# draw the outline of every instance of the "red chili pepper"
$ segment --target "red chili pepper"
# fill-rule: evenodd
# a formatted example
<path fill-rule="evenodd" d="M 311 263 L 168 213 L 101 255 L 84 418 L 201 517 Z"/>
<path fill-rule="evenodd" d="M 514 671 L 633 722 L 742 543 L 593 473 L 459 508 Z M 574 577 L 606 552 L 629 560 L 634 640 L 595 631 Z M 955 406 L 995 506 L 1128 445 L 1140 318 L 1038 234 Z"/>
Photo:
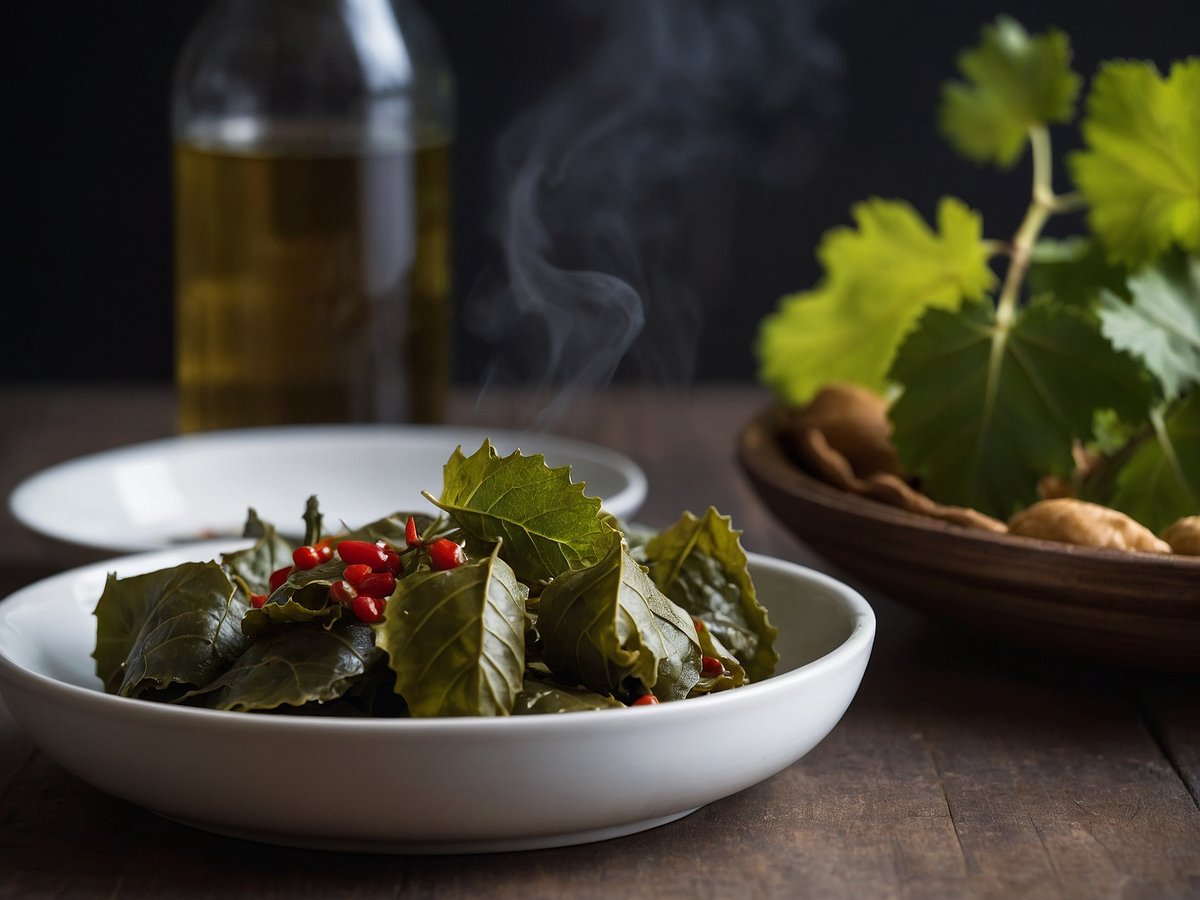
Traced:
<path fill-rule="evenodd" d="M 390 572 L 369 574 L 355 587 L 359 594 L 379 598 L 389 597 L 394 591 L 396 587 L 396 579 Z"/>
<path fill-rule="evenodd" d="M 293 566 L 285 566 L 276 570 L 270 575 L 269 582 L 270 590 L 273 592 L 285 583 L 293 570 Z"/>
<path fill-rule="evenodd" d="M 410 515 L 407 521 L 405 534 L 407 547 L 412 547 L 419 546 L 421 542 L 415 521 L 415 517 Z"/>
<path fill-rule="evenodd" d="M 388 560 L 385 550 L 377 545 L 366 541 L 356 541 L 351 540 L 338 542 L 337 549 L 338 554 L 347 564 L 366 564 L 375 572 L 388 571 Z"/>
<path fill-rule="evenodd" d="M 352 601 L 352 611 L 359 620 L 367 624 L 375 624 L 382 621 L 386 605 L 386 600 L 361 594 Z"/>
<path fill-rule="evenodd" d="M 373 570 L 369 565 L 359 563 L 346 566 L 343 574 L 343 578 L 356 588 L 360 585 L 363 580 L 372 574 Z"/>
<path fill-rule="evenodd" d="M 329 561 L 333 557 L 335 538 L 332 536 L 328 536 L 318 541 L 314 546 L 317 551 L 321 561 L 324 562 Z"/>
<path fill-rule="evenodd" d="M 440 538 L 429 545 L 428 550 L 431 565 L 434 570 L 446 570 L 455 568 L 465 563 L 465 556 L 461 546 L 448 538 Z"/>
<path fill-rule="evenodd" d="M 266 603 L 267 595 L 259 594 L 250 594 L 250 605 L 256 609 L 261 608 Z"/>
<path fill-rule="evenodd" d="M 691 619 L 697 633 L 701 633 L 707 630 L 707 626 L 700 618 L 693 616 Z"/>
<path fill-rule="evenodd" d="M 394 575 L 400 575 L 403 571 L 403 563 L 399 553 L 390 547 L 386 547 L 384 551 L 388 571 Z"/>
<path fill-rule="evenodd" d="M 302 570 L 307 570 L 315 567 L 320 564 L 321 560 L 319 551 L 313 545 L 303 545 L 293 550 L 293 560 L 296 568 Z"/>
<path fill-rule="evenodd" d="M 718 659 L 714 657 L 706 655 L 702 657 L 701 673 L 702 677 L 717 677 L 724 674 L 725 669 L 723 663 Z"/>
<path fill-rule="evenodd" d="M 637 698 L 628 705 L 632 706 L 651 705 L 657 704 L 660 702 L 656 696 L 650 692 Z"/>
<path fill-rule="evenodd" d="M 339 579 L 331 584 L 328 592 L 331 600 L 344 606 L 350 606 L 358 595 L 357 591 L 349 582 L 344 579 Z"/>

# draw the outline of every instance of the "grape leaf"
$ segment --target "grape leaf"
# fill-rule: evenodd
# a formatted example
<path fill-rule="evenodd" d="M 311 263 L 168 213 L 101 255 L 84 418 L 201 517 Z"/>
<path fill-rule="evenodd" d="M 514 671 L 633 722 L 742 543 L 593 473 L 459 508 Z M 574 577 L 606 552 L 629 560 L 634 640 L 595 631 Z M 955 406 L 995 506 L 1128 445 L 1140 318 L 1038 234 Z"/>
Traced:
<path fill-rule="evenodd" d="M 1129 292 L 1126 284 L 1127 270 L 1107 261 L 1103 248 L 1098 242 L 1085 238 L 1076 237 L 1063 240 L 1043 239 L 1034 246 L 1027 278 L 1030 296 L 1052 299 L 1062 304 L 1088 309 L 1095 307 L 1103 290 L 1128 300 Z"/>
<path fill-rule="evenodd" d="M 691 691 L 692 696 L 722 691 L 739 687 L 746 683 L 747 674 L 745 669 L 729 649 L 725 647 L 710 628 L 697 629 L 702 652 L 706 656 L 711 656 L 721 661 L 723 668 L 722 673 L 709 676 L 703 675 Z"/>
<path fill-rule="evenodd" d="M 1200 384 L 1200 257 L 1183 260 L 1172 257 L 1129 278 L 1130 303 L 1108 292 L 1102 294 L 1100 315 L 1103 334 L 1119 349 L 1125 350 L 1141 361 L 1158 379 L 1168 400 L 1178 398 L 1183 392 Z"/>
<path fill-rule="evenodd" d="M 247 593 L 264 594 L 269 593 L 269 580 L 272 573 L 278 569 L 292 564 L 292 546 L 278 535 L 273 525 L 261 522 L 251 509 L 251 521 L 255 523 L 253 531 L 258 534 L 247 533 L 246 536 L 258 536 L 254 546 L 238 551 L 222 554 L 221 563 L 231 576 L 241 580 Z"/>
<path fill-rule="evenodd" d="M 748 568 L 748 561 L 739 539 L 742 532 L 732 529 L 731 520 L 710 507 L 702 518 L 687 512 L 674 524 L 649 541 L 644 549 L 651 579 L 672 600 L 689 614 L 703 620 L 709 630 L 743 662 L 751 680 L 758 681 L 771 676 L 780 657 L 772 645 L 779 630 L 770 624 L 766 611 L 759 602 Z"/>
<path fill-rule="evenodd" d="M 413 717 L 479 715 L 509 715 L 522 684 L 525 665 L 525 604 L 528 592 L 505 561 L 494 554 L 450 570 L 418 572 L 401 579 L 387 606 L 384 620 L 377 628 L 377 642 L 388 654 L 390 667 L 396 672 L 396 692 L 403 696 Z"/>
<path fill-rule="evenodd" d="M 532 677 L 527 674 L 521 692 L 517 695 L 512 711 L 514 715 L 537 714 L 547 714 L 613 708 L 625 708 L 623 704 L 610 695 L 603 695 L 581 687 L 573 687 Z"/>
<path fill-rule="evenodd" d="M 993 25 L 983 27 L 979 45 L 958 55 L 958 67 L 968 81 L 949 81 L 943 87 L 939 115 L 940 131 L 960 154 L 979 163 L 993 162 L 1004 169 L 1014 164 L 1024 149 L 1031 126 L 1070 121 L 1082 78 L 1070 68 L 1071 49 L 1067 36 L 1054 28 L 1032 38 L 1018 22 L 1001 15 Z"/>
<path fill-rule="evenodd" d="M 785 402 L 804 403 L 825 384 L 836 381 L 856 383 L 880 392 L 885 389 L 887 374 L 898 347 L 927 307 L 957 309 L 964 299 L 979 299 L 994 285 L 995 277 L 988 267 L 980 217 L 956 198 L 943 198 L 938 207 L 936 232 L 930 229 L 909 204 L 876 198 L 857 205 L 852 212 L 859 228 L 833 228 L 824 237 L 817 254 L 825 269 L 825 280 L 814 289 L 783 298 L 777 311 L 763 320 L 757 342 L 760 378 Z"/>
<path fill-rule="evenodd" d="M 328 627 L 318 624 L 305 624 L 276 630 L 253 643 L 225 672 L 206 687 L 183 695 L 182 702 L 196 702 L 210 709 L 238 711 L 268 710 L 283 706 L 299 706 L 311 702 L 328 702 L 341 697 L 356 679 L 366 673 L 379 655 L 370 626 L 338 623 Z"/>
<path fill-rule="evenodd" d="M 248 601 L 217 562 L 186 564 L 124 579 L 110 573 L 95 611 L 97 619 L 96 672 L 112 692 L 135 697 L 149 690 L 162 690 L 178 684 L 204 687 L 244 650 L 245 642 L 237 626 Z"/>
<path fill-rule="evenodd" d="M 617 542 L 602 561 L 591 567 L 566 573 L 549 584 L 540 596 L 537 625 L 545 663 L 557 677 L 603 694 L 618 694 L 624 690 L 626 678 L 637 678 L 661 700 L 683 699 L 699 679 L 701 656 L 698 639 L 690 617 L 658 590 L 645 571 Z"/>
<path fill-rule="evenodd" d="M 525 456 L 518 451 L 502 459 L 488 440 L 470 458 L 457 448 L 445 466 L 443 491 L 439 500 L 425 495 L 453 518 L 465 533 L 481 541 L 501 542 L 501 555 L 512 567 L 520 580 L 529 583 L 546 582 L 561 573 L 595 564 L 621 536 L 600 513 L 601 500 L 583 495 L 585 485 L 570 481 L 570 467 L 549 468 L 541 454 Z"/>
<path fill-rule="evenodd" d="M 1141 444 L 1117 474 L 1115 491 L 1108 501 L 1110 505 L 1135 519 L 1153 531 L 1158 532 L 1179 518 L 1200 513 L 1200 398 L 1194 390 L 1190 395 L 1172 406 L 1165 416 L 1154 415 L 1155 429 L 1153 438 Z"/>
<path fill-rule="evenodd" d="M 1045 474 L 1067 474 L 1072 470 L 1072 440 L 1090 438 L 1095 410 L 1110 408 L 1132 421 L 1145 414 L 1151 393 L 1133 359 L 1111 348 L 1093 321 L 1076 309 L 1043 301 L 1031 304 L 1017 316 L 1007 331 L 997 327 L 991 304 L 972 304 L 957 314 L 932 309 L 900 351 L 891 374 L 905 389 L 891 410 L 895 442 L 904 465 L 921 477 L 925 492 L 940 502 L 971 507 L 1002 519 L 1036 499 L 1036 481 Z"/>
<path fill-rule="evenodd" d="M 1190 252 L 1200 251 L 1200 57 L 1175 63 L 1165 80 L 1151 63 L 1117 60 L 1104 65 L 1095 78 L 1082 128 L 1087 149 L 1071 155 L 1067 162 L 1076 183 L 1090 205 L 1088 221 L 1105 246 L 1110 259 L 1135 269 L 1160 257 L 1174 244 Z"/>
<path fill-rule="evenodd" d="M 307 570 L 293 570 L 286 581 L 270 594 L 262 607 L 247 609 L 240 623 L 241 631 L 250 638 L 256 638 L 274 624 L 289 624 L 315 622 L 330 623 L 342 617 L 345 608 L 329 599 L 329 587 L 343 576 L 344 564 L 336 558 Z"/>

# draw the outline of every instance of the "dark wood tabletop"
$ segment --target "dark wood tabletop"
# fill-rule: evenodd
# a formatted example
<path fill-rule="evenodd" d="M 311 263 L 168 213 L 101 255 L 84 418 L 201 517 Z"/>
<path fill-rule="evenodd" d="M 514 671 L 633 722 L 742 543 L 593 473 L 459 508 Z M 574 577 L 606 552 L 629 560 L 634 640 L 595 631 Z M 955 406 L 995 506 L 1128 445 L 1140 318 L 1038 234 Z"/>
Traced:
<path fill-rule="evenodd" d="M 1125 671 L 1044 656 L 933 620 L 863 588 L 878 617 L 878 637 L 862 687 L 843 720 L 815 750 L 780 774 L 666 826 L 624 838 L 560 849 L 468 856 L 370 856 L 284 849 L 194 831 L 101 793 L 68 773 L 36 748 L 0 703 L 0 897 L 144 897 L 209 896 L 318 897 L 378 896 L 556 898 L 894 897 L 1137 898 L 1200 897 L 1200 678 Z M 576 400 L 552 430 L 623 451 L 644 468 L 651 488 L 640 521 L 665 526 L 683 510 L 715 505 L 743 529 L 746 548 L 840 574 L 773 522 L 736 466 L 733 449 L 739 429 L 768 399 L 752 387 L 702 387 L 685 392 L 626 388 Z M 0 494 L 46 465 L 117 445 L 171 435 L 174 429 L 174 397 L 169 387 L 0 386 Z M 74 564 L 71 553 L 24 531 L 6 510 L 0 516 L 0 595 Z M 457 398 L 452 420 L 497 427 L 548 420 L 531 397 Z"/>

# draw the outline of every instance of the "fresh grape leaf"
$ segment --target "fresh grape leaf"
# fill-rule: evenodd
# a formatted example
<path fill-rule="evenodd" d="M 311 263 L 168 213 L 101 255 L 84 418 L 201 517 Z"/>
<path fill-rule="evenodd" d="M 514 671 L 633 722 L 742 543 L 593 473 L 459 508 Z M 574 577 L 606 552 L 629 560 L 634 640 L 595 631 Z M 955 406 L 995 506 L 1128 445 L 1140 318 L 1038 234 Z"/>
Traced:
<path fill-rule="evenodd" d="M 1102 66 L 1093 83 L 1082 128 L 1087 149 L 1071 155 L 1067 160 L 1074 179 L 1089 205 L 1089 223 L 1104 245 L 1110 259 L 1136 269 L 1160 257 L 1174 245 L 1191 252 L 1200 251 L 1200 57 L 1174 63 L 1166 80 L 1150 62 L 1112 61 Z"/>
<path fill-rule="evenodd" d="M 274 624 L 289 624 L 319 622 L 330 623 L 342 617 L 345 608 L 329 599 L 329 587 L 343 576 L 344 564 L 337 558 L 307 570 L 294 570 L 283 584 L 269 595 L 262 607 L 246 609 L 240 624 L 241 630 L 247 637 L 256 638 Z"/>
<path fill-rule="evenodd" d="M 383 623 L 377 627 L 377 642 L 388 654 L 390 667 L 396 672 L 396 692 L 403 696 L 413 717 L 481 715 L 508 715 L 521 688 L 525 662 L 525 603 L 528 591 L 505 561 L 495 554 L 450 570 L 417 572 L 402 579 L 388 604 Z"/>
<path fill-rule="evenodd" d="M 699 519 L 688 511 L 674 524 L 649 541 L 644 548 L 651 580 L 673 601 L 689 614 L 703 620 L 710 631 L 744 663 L 751 680 L 758 681 L 771 676 L 780 658 L 773 645 L 779 630 L 770 624 L 766 610 L 759 602 L 749 573 L 747 557 L 740 543 L 741 531 L 733 529 L 730 518 L 710 507 Z"/>
<path fill-rule="evenodd" d="M 590 568 L 573 570 L 552 581 L 540 595 L 537 624 L 545 663 L 558 678 L 585 686 L 598 693 L 621 695 L 626 678 L 637 678 L 661 700 L 683 699 L 699 679 L 701 654 L 695 628 L 688 615 L 658 590 L 645 571 L 618 542 L 600 562 Z"/>
<path fill-rule="evenodd" d="M 278 569 L 292 564 L 292 545 L 278 535 L 274 526 L 257 519 L 252 510 L 253 529 L 257 534 L 247 533 L 246 536 L 257 536 L 257 541 L 252 547 L 222 555 L 221 562 L 231 576 L 241 580 L 247 593 L 266 594 L 270 591 L 269 582 L 271 574 Z"/>
<path fill-rule="evenodd" d="M 323 703 L 340 698 L 356 679 L 364 675 L 381 654 L 375 647 L 373 630 L 370 626 L 338 623 L 328 627 L 318 624 L 304 624 L 276 630 L 253 643 L 224 673 L 204 688 L 187 693 L 180 701 L 219 710 L 242 711 L 267 710 L 285 706 L 298 707 L 310 702 Z"/>
<path fill-rule="evenodd" d="M 1101 293 L 1106 291 L 1116 296 L 1128 299 L 1129 293 L 1126 283 L 1127 271 L 1122 267 L 1111 263 L 1106 259 L 1103 248 L 1099 243 L 1091 239 L 1075 237 L 1062 240 L 1043 239 L 1035 245 L 1031 254 L 1031 265 L 1027 276 L 1030 295 L 1036 298 L 1052 299 L 1060 304 L 1092 309 L 1097 305 Z"/>
<path fill-rule="evenodd" d="M 1074 308 L 1038 301 L 1019 313 L 1008 330 L 998 328 L 991 304 L 973 304 L 957 314 L 931 309 L 899 353 L 891 374 L 905 389 L 891 409 L 895 442 L 904 466 L 921 477 L 925 492 L 940 502 L 971 507 L 1002 519 L 1036 499 L 1036 481 L 1045 474 L 1067 475 L 1073 468 L 1072 440 L 1090 438 L 1095 410 L 1111 408 L 1131 421 L 1145 414 L 1151 393 L 1134 360 L 1112 348 L 1093 321 Z"/>
<path fill-rule="evenodd" d="M 97 618 L 96 671 L 111 692 L 131 697 L 177 684 L 204 687 L 243 651 L 246 643 L 237 626 L 248 601 L 217 562 L 186 564 L 124 579 L 110 573 L 94 613 Z"/>
<path fill-rule="evenodd" d="M 882 393 L 897 348 L 927 308 L 957 309 L 964 299 L 979 299 L 994 285 L 995 277 L 988 267 L 980 216 L 954 198 L 943 198 L 938 208 L 936 233 L 928 227 L 910 204 L 874 198 L 853 208 L 858 229 L 834 228 L 824 235 L 818 254 L 826 275 L 816 289 L 784 297 L 777 311 L 763 320 L 756 348 L 761 379 L 785 402 L 804 403 L 825 384 L 838 381 L 856 383 Z"/>
<path fill-rule="evenodd" d="M 541 454 L 525 456 L 518 451 L 502 459 L 487 440 L 470 458 L 457 448 L 445 467 L 442 498 L 430 500 L 450 515 L 467 534 L 480 541 L 501 542 L 500 554 L 512 567 L 520 580 L 529 583 L 547 582 L 560 573 L 588 566 L 602 558 L 620 535 L 600 513 L 601 500 L 583 495 L 585 485 L 570 481 L 570 467 L 548 468 Z"/>
<path fill-rule="evenodd" d="M 1067 36 L 1056 29 L 1031 37 L 1019 23 L 1003 15 L 993 25 L 983 26 L 980 45 L 960 54 L 957 65 L 967 81 L 948 81 L 943 87 L 939 116 L 940 130 L 959 154 L 979 163 L 993 162 L 1004 169 L 1015 163 L 1024 149 L 1031 126 L 1071 121 L 1082 78 L 1070 68 L 1071 50 Z"/>
<path fill-rule="evenodd" d="M 1149 268 L 1130 278 L 1128 284 L 1132 299 L 1131 304 L 1108 292 L 1102 295 L 1100 316 L 1104 335 L 1119 349 L 1127 351 L 1142 362 L 1159 381 L 1167 400 L 1178 398 L 1186 391 L 1200 385 L 1200 258 L 1183 259 L 1169 257 L 1154 267 Z"/>
<path fill-rule="evenodd" d="M 1154 414 L 1153 418 L 1155 427 L 1153 437 L 1140 445 L 1117 474 L 1115 490 L 1108 503 L 1157 533 L 1180 517 L 1200 514 L 1200 396 L 1194 391 L 1185 398 L 1171 406 L 1165 415 Z"/>
<path fill-rule="evenodd" d="M 723 673 L 715 675 L 707 676 L 702 673 L 701 678 L 692 689 L 691 696 L 717 692 L 742 686 L 747 680 L 747 674 L 745 669 L 734 655 L 717 637 L 712 630 L 706 627 L 697 629 L 701 648 L 703 654 L 720 660 L 723 666 Z"/>
<path fill-rule="evenodd" d="M 597 693 L 586 688 L 567 686 L 527 675 L 522 688 L 515 700 L 512 713 L 516 715 L 561 713 L 613 708 L 625 708 L 623 704 L 610 695 Z"/>

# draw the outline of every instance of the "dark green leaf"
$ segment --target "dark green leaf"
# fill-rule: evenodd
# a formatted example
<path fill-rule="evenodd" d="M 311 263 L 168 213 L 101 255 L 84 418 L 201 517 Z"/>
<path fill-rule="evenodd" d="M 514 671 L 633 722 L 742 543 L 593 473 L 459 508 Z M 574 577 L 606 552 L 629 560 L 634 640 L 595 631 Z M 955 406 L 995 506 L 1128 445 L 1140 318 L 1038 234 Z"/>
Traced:
<path fill-rule="evenodd" d="M 258 540 L 252 547 L 222 555 L 221 562 L 230 575 L 242 581 L 248 594 L 269 594 L 269 580 L 272 573 L 282 567 L 291 565 L 292 545 L 277 534 L 274 526 L 255 519 Z"/>
<path fill-rule="evenodd" d="M 972 507 L 1002 519 L 1035 500 L 1037 479 L 1047 474 L 1067 475 L 1073 467 L 1072 440 L 1090 440 L 1096 410 L 1111 408 L 1128 421 L 1136 420 L 1148 408 L 1151 391 L 1134 360 L 1110 347 L 1092 320 L 1072 308 L 1038 301 L 1019 314 L 1008 330 L 998 327 L 990 304 L 973 304 L 955 315 L 932 309 L 901 350 L 891 374 L 905 389 L 891 409 L 895 442 L 905 467 L 921 476 L 925 490 L 940 502 Z"/>
<path fill-rule="evenodd" d="M 1156 413 L 1152 416 L 1154 430 L 1152 438 L 1139 445 L 1117 475 L 1115 492 L 1108 501 L 1110 505 L 1130 516 L 1156 533 L 1179 518 L 1197 514 L 1200 509 L 1200 396 L 1194 391 L 1188 396 L 1171 406 L 1164 416 Z"/>
<path fill-rule="evenodd" d="M 525 662 L 525 602 L 528 591 L 502 559 L 494 555 L 445 571 L 422 571 L 403 578 L 388 604 L 384 621 L 378 627 L 377 638 L 396 674 L 396 691 L 403 696 L 413 716 L 508 715 L 521 688 Z"/>
<path fill-rule="evenodd" d="M 489 441 L 469 458 L 457 448 L 445 468 L 442 497 L 434 502 L 451 516 L 468 535 L 488 543 L 501 542 L 501 555 L 525 583 L 546 582 L 562 572 L 594 564 L 621 537 L 600 514 L 600 499 L 584 496 L 584 484 L 571 482 L 569 467 L 549 468 L 540 454 L 524 456 L 519 451 L 501 459 Z"/>
<path fill-rule="evenodd" d="M 240 623 L 241 630 L 247 637 L 256 638 L 272 625 L 317 622 L 331 623 L 344 615 L 344 608 L 329 599 L 329 589 L 333 582 L 340 579 L 345 565 L 337 558 L 308 570 L 294 570 L 285 583 L 271 593 L 262 607 L 247 609 Z"/>
<path fill-rule="evenodd" d="M 248 602 L 217 562 L 193 563 L 122 579 L 110 573 L 95 612 L 98 621 L 96 651 L 97 673 L 113 692 L 126 696 L 138 696 L 151 689 L 165 689 L 176 684 L 200 687 L 207 685 L 242 652 L 246 644 L 237 626 Z"/>
<path fill-rule="evenodd" d="M 229 669 L 205 688 L 185 695 L 182 702 L 197 702 L 211 709 L 237 711 L 269 710 L 285 705 L 298 707 L 311 702 L 324 703 L 341 697 L 353 683 L 367 672 L 380 653 L 375 647 L 372 627 L 338 623 L 328 627 L 318 624 L 305 624 L 274 630 L 250 646 Z"/>
<path fill-rule="evenodd" d="M 1083 309 L 1094 309 L 1103 291 L 1128 298 L 1125 269 L 1108 261 L 1102 247 L 1095 241 L 1082 238 L 1072 238 L 1063 241 L 1043 240 L 1038 242 L 1032 253 L 1028 281 L 1031 295 L 1035 297 L 1048 297 L 1064 305 L 1078 306 Z"/>
<path fill-rule="evenodd" d="M 513 715 L 538 714 L 547 714 L 615 708 L 625 708 L 623 704 L 610 695 L 603 695 L 581 687 L 575 687 L 559 684 L 526 675 L 522 689 L 516 698 L 512 711 Z"/>
<path fill-rule="evenodd" d="M 710 507 L 701 519 L 687 512 L 673 525 L 648 542 L 645 553 L 651 579 L 666 595 L 688 613 L 701 619 L 744 663 L 751 680 L 758 681 L 771 676 L 779 659 L 773 644 L 779 630 L 770 624 L 766 611 L 759 602 L 749 573 L 747 557 L 740 543 L 741 532 L 732 528 L 731 520 Z"/>
<path fill-rule="evenodd" d="M 701 655 L 697 635 L 689 616 L 656 588 L 643 568 L 617 542 L 597 565 L 567 573 L 551 582 L 540 595 L 537 625 L 546 664 L 560 679 L 581 684 L 600 694 L 621 694 L 626 678 L 637 678 L 661 700 L 683 699 L 699 679 Z"/>

